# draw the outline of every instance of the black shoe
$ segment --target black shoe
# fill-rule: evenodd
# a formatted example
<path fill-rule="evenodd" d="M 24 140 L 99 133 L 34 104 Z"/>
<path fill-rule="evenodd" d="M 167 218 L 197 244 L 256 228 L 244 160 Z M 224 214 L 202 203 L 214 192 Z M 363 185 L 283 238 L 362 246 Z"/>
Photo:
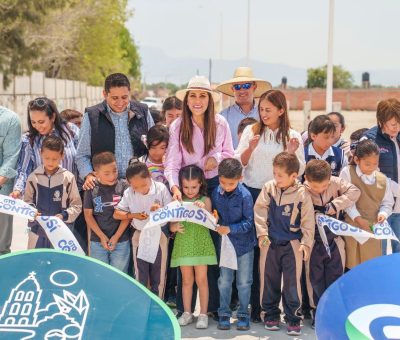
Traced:
<path fill-rule="evenodd" d="M 260 323 L 262 322 L 261 318 L 259 314 L 258 314 L 253 315 L 252 313 L 251 318 L 251 322 L 256 323 Z"/>
<path fill-rule="evenodd" d="M 208 314 L 214 321 L 219 322 L 219 319 L 218 312 L 209 312 Z"/>
<path fill-rule="evenodd" d="M 178 311 L 176 315 L 176 317 L 177 319 L 182 316 L 183 312 L 179 311 Z"/>

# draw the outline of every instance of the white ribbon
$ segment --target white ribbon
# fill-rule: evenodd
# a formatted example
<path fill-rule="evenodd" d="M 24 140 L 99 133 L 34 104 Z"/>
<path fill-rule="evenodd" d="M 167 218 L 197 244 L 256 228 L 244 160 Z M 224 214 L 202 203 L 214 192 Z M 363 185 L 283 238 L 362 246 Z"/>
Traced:
<path fill-rule="evenodd" d="M 173 201 L 164 207 L 150 213 L 149 220 L 143 228 L 139 239 L 138 258 L 150 263 L 154 263 L 157 255 L 159 243 L 161 235 L 161 226 L 162 226 L 169 222 L 191 222 L 199 224 L 211 230 L 215 231 L 217 224 L 215 217 L 209 212 L 201 208 L 190 202 L 185 202 Z M 222 238 L 221 248 L 220 265 L 232 269 L 237 270 L 237 259 L 235 250 L 228 236 L 224 235 Z"/>
<path fill-rule="evenodd" d="M 36 219 L 45 231 L 47 236 L 55 249 L 64 251 L 73 252 L 84 256 L 85 254 L 72 232 L 64 222 L 57 217 L 53 216 L 37 216 Z M 34 220 L 37 213 L 37 209 L 28 204 L 24 201 L 0 194 L 0 212 L 7 214 L 21 217 L 30 220 Z"/>
<path fill-rule="evenodd" d="M 399 241 L 389 224 L 386 220 L 382 223 L 378 223 L 372 226 L 373 232 L 368 232 L 359 228 L 333 218 L 326 215 L 320 214 L 316 214 L 316 221 L 317 225 L 322 241 L 324 245 L 327 250 L 329 257 L 330 253 L 329 246 L 324 228 L 324 225 L 328 227 L 330 231 L 337 235 L 344 236 L 352 236 L 355 240 L 361 244 L 364 244 L 367 240 L 371 238 L 376 239 L 381 239 L 394 240 Z"/>

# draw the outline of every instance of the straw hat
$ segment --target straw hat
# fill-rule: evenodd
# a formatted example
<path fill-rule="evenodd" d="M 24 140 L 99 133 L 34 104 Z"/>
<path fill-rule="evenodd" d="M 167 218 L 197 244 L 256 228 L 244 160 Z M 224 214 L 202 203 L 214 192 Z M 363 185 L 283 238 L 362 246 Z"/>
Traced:
<path fill-rule="evenodd" d="M 229 96 L 234 96 L 234 93 L 232 87 L 233 84 L 248 82 L 254 82 L 258 85 L 254 93 L 254 97 L 257 98 L 261 96 L 265 92 L 273 88 L 270 83 L 266 81 L 254 77 L 252 69 L 249 67 L 238 67 L 235 71 L 232 79 L 224 82 L 217 86 L 216 90 L 225 94 Z"/>
<path fill-rule="evenodd" d="M 188 91 L 194 91 L 194 90 L 207 92 L 211 94 L 214 102 L 219 101 L 220 97 L 219 93 L 216 92 L 211 89 L 211 86 L 209 80 L 204 76 L 199 76 L 197 75 L 193 77 L 190 80 L 186 89 L 183 89 L 176 92 L 176 97 L 181 100 L 183 101 L 185 96 Z"/>

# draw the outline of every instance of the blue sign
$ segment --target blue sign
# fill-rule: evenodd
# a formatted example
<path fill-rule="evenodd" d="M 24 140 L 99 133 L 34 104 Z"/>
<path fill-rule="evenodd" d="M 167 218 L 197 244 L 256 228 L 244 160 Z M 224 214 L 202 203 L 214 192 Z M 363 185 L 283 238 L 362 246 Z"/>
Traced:
<path fill-rule="evenodd" d="M 400 275 L 399 271 L 400 265 L 400 254 L 395 254 L 372 259 L 352 269 L 328 288 L 319 302 L 316 315 L 316 330 L 317 338 L 325 340 L 360 339 L 400 339 Z"/>
<path fill-rule="evenodd" d="M 130 277 L 114 268 L 94 259 L 49 249 L 39 249 L 0 256 L 0 339 L 49 339 L 53 340 L 70 339 L 78 340 L 86 339 L 180 339 L 180 328 L 174 315 L 161 300 Z"/>

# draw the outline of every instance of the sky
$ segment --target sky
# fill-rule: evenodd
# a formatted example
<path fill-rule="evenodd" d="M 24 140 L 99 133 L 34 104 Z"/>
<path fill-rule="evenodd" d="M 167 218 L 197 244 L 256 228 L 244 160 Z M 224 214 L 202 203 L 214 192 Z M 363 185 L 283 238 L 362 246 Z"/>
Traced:
<path fill-rule="evenodd" d="M 244 58 L 246 54 L 247 0 L 129 0 L 129 8 L 134 10 L 134 14 L 127 25 L 139 47 L 157 47 L 169 56 L 182 58 L 191 57 L 222 59 L 228 60 Z M 329 0 L 250 0 L 250 59 L 305 68 L 316 67 L 326 64 L 327 56 L 328 16 Z M 400 70 L 400 0 L 335 0 L 334 50 L 334 64 L 339 64 L 350 70 L 360 70 L 381 69 Z"/>

